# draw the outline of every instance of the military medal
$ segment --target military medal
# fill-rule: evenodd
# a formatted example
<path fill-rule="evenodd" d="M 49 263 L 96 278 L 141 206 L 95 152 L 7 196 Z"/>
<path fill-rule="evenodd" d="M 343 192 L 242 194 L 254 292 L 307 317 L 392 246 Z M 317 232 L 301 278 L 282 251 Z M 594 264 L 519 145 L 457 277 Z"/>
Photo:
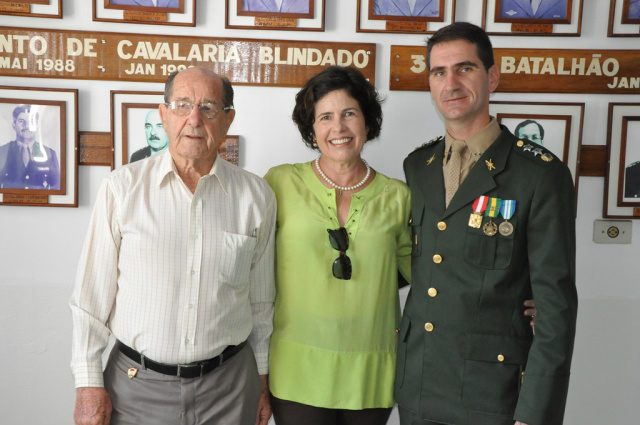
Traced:
<path fill-rule="evenodd" d="M 485 196 L 480 196 L 474 201 L 473 206 L 473 212 L 470 216 L 468 225 L 473 228 L 480 228 L 482 223 L 482 214 L 486 209 L 488 204 L 489 198 Z"/>
<path fill-rule="evenodd" d="M 513 215 L 515 211 L 516 201 L 514 200 L 503 200 L 501 207 L 501 213 L 505 220 L 505 221 L 500 224 L 498 229 L 500 234 L 503 236 L 508 236 L 512 234 L 514 229 L 513 225 L 508 221 Z"/>
<path fill-rule="evenodd" d="M 486 236 L 493 236 L 498 232 L 498 227 L 491 219 L 491 218 L 496 217 L 499 215 L 501 204 L 501 198 L 490 198 L 484 215 L 490 217 L 489 221 L 483 225 L 483 230 Z"/>

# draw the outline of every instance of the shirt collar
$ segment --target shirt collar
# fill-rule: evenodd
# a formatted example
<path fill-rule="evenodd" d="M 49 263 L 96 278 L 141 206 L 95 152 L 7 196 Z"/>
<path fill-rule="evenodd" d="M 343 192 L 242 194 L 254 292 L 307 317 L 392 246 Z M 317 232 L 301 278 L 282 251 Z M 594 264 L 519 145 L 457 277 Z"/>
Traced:
<path fill-rule="evenodd" d="M 501 129 L 495 117 L 491 117 L 490 123 L 481 130 L 466 140 L 464 140 L 470 152 L 477 157 L 481 156 L 491 145 L 498 137 L 501 133 Z M 447 131 L 445 139 L 445 153 L 450 151 L 454 139 Z"/>
<path fill-rule="evenodd" d="M 217 156 L 211 169 L 207 176 L 202 177 L 205 178 L 210 178 L 215 177 L 219 183 L 225 194 L 229 194 L 228 190 L 229 172 L 228 168 L 232 166 L 219 156 Z M 169 149 L 158 155 L 161 155 L 158 174 L 157 177 L 156 187 L 160 187 L 165 180 L 169 175 L 173 175 L 177 178 L 180 178 L 174 162 L 169 150 Z"/>
<path fill-rule="evenodd" d="M 34 144 L 35 144 L 35 141 L 29 142 L 31 143 L 26 143 L 16 140 L 16 143 L 21 147 L 26 147 L 30 149 L 32 149 Z"/>

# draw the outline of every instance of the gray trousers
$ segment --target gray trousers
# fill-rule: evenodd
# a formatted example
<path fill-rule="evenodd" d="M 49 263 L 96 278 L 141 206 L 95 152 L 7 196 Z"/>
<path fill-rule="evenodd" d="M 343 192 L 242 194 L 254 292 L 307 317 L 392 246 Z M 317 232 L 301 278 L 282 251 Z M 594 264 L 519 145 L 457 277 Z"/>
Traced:
<path fill-rule="evenodd" d="M 262 390 L 262 384 L 258 374 L 255 358 L 248 343 L 240 352 L 213 371 L 199 378 L 182 378 L 160 374 L 150 370 L 146 370 L 116 349 L 112 350 L 104 375 L 104 385 L 110 396 L 113 407 L 113 411 L 110 425 L 129 425 L 133 424 L 150 425 L 255 425 L 258 401 Z M 136 376 L 130 379 L 127 374 L 127 370 L 132 367 L 139 369 Z"/>

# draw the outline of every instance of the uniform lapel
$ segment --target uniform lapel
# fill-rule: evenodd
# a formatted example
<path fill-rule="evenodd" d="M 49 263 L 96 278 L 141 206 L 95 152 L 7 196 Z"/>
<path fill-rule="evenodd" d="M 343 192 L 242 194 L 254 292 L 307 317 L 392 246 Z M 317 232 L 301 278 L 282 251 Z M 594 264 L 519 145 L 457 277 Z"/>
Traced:
<path fill-rule="evenodd" d="M 417 0 L 414 9 L 413 16 L 420 16 L 424 9 L 431 4 L 434 0 Z"/>
<path fill-rule="evenodd" d="M 439 215 L 445 210 L 445 203 L 444 180 L 442 168 L 445 144 L 443 139 L 432 149 L 427 149 L 423 164 L 418 170 L 415 181 L 415 187 L 411 187 L 411 191 L 417 191 L 420 193 L 419 197 L 428 201 L 425 203 L 426 207 L 432 210 Z"/>
<path fill-rule="evenodd" d="M 556 6 L 556 4 L 560 2 L 562 0 L 542 0 L 537 11 L 536 16 L 543 16 L 552 8 Z M 551 18 L 551 16 L 548 17 Z"/>
<path fill-rule="evenodd" d="M 532 9 L 530 0 L 514 0 L 514 4 L 515 2 L 527 16 L 528 17 L 534 17 L 533 11 Z"/>
<path fill-rule="evenodd" d="M 394 4 L 404 17 L 405 16 L 411 16 L 411 12 L 407 0 L 390 0 L 390 2 Z"/>
<path fill-rule="evenodd" d="M 504 170 L 508 156 L 511 150 L 509 133 L 503 131 L 502 133 L 477 162 L 460 186 L 451 201 L 442 218 L 448 217 L 460 209 L 467 206 L 478 197 L 485 194 L 496 187 L 495 176 Z"/>

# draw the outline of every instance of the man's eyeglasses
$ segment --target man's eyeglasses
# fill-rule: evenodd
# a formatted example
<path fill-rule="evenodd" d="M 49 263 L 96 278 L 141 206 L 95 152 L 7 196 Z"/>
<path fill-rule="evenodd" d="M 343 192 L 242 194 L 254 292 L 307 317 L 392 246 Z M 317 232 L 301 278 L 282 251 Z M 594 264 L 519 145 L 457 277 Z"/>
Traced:
<path fill-rule="evenodd" d="M 199 111 L 208 119 L 215 119 L 221 112 L 234 109 L 233 105 L 221 108 L 213 103 L 208 101 L 197 104 Z M 175 100 L 169 103 L 165 103 L 177 116 L 186 116 L 191 113 L 196 104 L 185 100 Z"/>
<path fill-rule="evenodd" d="M 343 227 L 341 227 L 333 230 L 331 229 L 327 229 L 329 236 L 329 240 L 331 245 L 334 249 L 339 251 L 339 257 L 334 261 L 332 266 L 333 276 L 339 279 L 347 280 L 351 279 L 352 273 L 352 266 L 350 258 L 346 255 L 346 251 L 349 247 L 348 231 Z"/>

